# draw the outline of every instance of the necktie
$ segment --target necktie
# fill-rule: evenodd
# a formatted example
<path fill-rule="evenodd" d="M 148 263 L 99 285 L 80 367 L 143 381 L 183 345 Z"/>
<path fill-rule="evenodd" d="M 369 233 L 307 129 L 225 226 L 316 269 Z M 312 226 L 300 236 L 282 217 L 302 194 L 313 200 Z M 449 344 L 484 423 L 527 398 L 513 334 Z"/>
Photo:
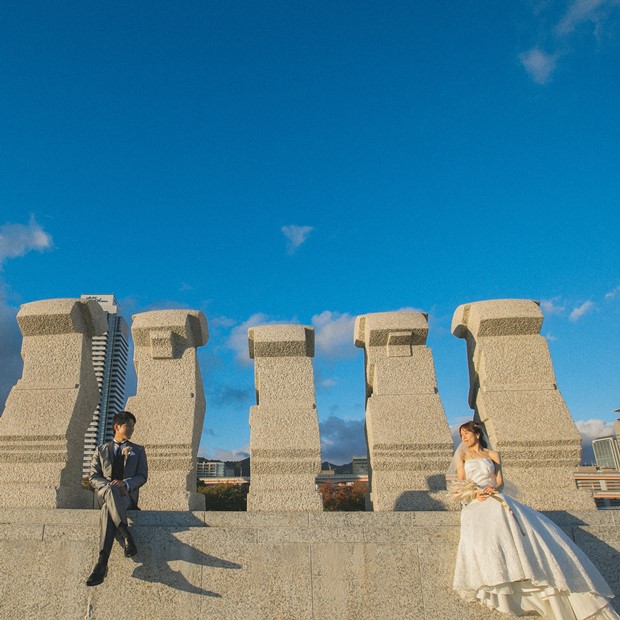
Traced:
<path fill-rule="evenodd" d="M 124 466 L 122 450 L 122 444 L 115 442 L 115 447 L 116 451 L 113 459 L 112 466 L 112 480 L 122 480 L 124 477 Z"/>

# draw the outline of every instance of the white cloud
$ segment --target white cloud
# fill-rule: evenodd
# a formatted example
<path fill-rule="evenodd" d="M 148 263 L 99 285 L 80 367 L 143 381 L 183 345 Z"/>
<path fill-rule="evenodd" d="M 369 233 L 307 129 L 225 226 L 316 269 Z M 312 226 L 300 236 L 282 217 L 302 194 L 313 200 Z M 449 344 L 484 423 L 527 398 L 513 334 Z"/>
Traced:
<path fill-rule="evenodd" d="M 557 62 L 561 56 L 572 51 L 569 42 L 570 38 L 576 36 L 580 26 L 588 22 L 595 25 L 586 35 L 599 38 L 611 14 L 620 4 L 620 0 L 571 0 L 566 11 L 553 29 L 542 29 L 543 35 L 547 40 L 548 44 L 560 51 L 549 53 L 543 51 L 537 46 L 526 52 L 520 54 L 519 59 L 532 79 L 539 84 L 546 84 L 557 66 Z"/>
<path fill-rule="evenodd" d="M 324 388 L 330 388 L 336 386 L 338 382 L 332 379 L 326 379 L 319 382 L 319 385 Z"/>
<path fill-rule="evenodd" d="M 16 224 L 5 224 L 0 227 L 0 269 L 5 260 L 13 258 L 20 257 L 33 250 L 41 252 L 52 247 L 52 238 L 36 221 L 35 217 L 31 216 L 28 225 Z"/>
<path fill-rule="evenodd" d="M 219 327 L 226 328 L 233 327 L 237 322 L 233 319 L 228 317 L 222 316 L 217 316 L 212 319 L 209 319 L 209 327 Z"/>
<path fill-rule="evenodd" d="M 588 420 L 584 420 L 576 421 L 575 423 L 582 437 L 586 440 L 590 442 L 594 439 L 604 436 L 611 435 L 614 433 L 614 424 L 600 419 L 590 419 Z"/>
<path fill-rule="evenodd" d="M 311 322 L 315 329 L 315 344 L 317 352 L 329 358 L 343 358 L 350 357 L 356 354 L 357 350 L 354 345 L 353 340 L 355 318 L 347 313 L 340 313 L 327 310 L 313 316 Z"/>
<path fill-rule="evenodd" d="M 576 425 L 582 440 L 582 463 L 594 463 L 594 455 L 592 447 L 592 440 L 600 437 L 614 434 L 614 427 L 613 423 L 604 421 L 599 419 L 591 419 L 589 420 L 576 421 Z"/>
<path fill-rule="evenodd" d="M 314 231 L 314 227 L 310 226 L 287 225 L 280 228 L 287 240 L 287 253 L 291 255 L 295 253 L 300 246 L 306 241 L 309 234 Z"/>
<path fill-rule="evenodd" d="M 540 300 L 540 307 L 544 315 L 548 316 L 556 314 L 560 314 L 565 311 L 565 306 L 561 305 L 557 296 L 553 298 L 548 300 Z"/>
<path fill-rule="evenodd" d="M 582 317 L 593 310 L 595 306 L 594 302 L 588 300 L 579 306 L 573 309 L 569 315 L 569 319 L 574 322 L 578 321 Z"/>
<path fill-rule="evenodd" d="M 526 52 L 519 54 L 519 59 L 527 72 L 534 81 L 539 84 L 546 84 L 549 80 L 556 67 L 558 56 L 557 54 L 549 54 L 536 47 Z"/>
<path fill-rule="evenodd" d="M 620 294 L 620 286 L 618 286 L 613 289 L 605 294 L 605 299 L 608 300 L 614 299 L 616 297 Z"/>
<path fill-rule="evenodd" d="M 558 341 L 558 337 L 554 335 L 550 332 L 548 332 L 545 337 L 549 342 L 554 342 Z"/>
<path fill-rule="evenodd" d="M 18 308 L 13 307 L 7 303 L 4 288 L 4 283 L 0 278 L 0 370 L 0 416 L 4 408 L 5 401 L 10 391 L 21 375 L 23 365 L 20 353 L 22 338 L 16 319 Z M 33 250 L 41 252 L 52 247 L 52 238 L 36 221 L 35 217 L 31 216 L 27 225 L 19 224 L 5 224 L 0 227 L 0 271 L 7 260 L 23 256 Z"/>
<path fill-rule="evenodd" d="M 606 6 L 610 6 L 618 2 L 606 0 L 574 0 L 565 14 L 555 28 L 555 33 L 560 36 L 565 36 L 573 32 L 580 24 L 589 21 L 595 24 L 599 24 L 604 16 L 603 11 Z"/>
<path fill-rule="evenodd" d="M 358 351 L 353 341 L 355 317 L 347 313 L 326 310 L 312 316 L 311 323 L 315 330 L 315 343 L 316 355 L 331 359 L 345 359 L 357 355 Z M 296 321 L 290 320 L 274 319 L 263 313 L 256 313 L 243 322 L 232 327 L 227 343 L 228 347 L 234 351 L 237 361 L 245 365 L 251 365 L 248 348 L 248 329 L 255 326 L 271 324 L 293 323 Z M 229 319 L 214 319 L 224 327 L 229 327 L 234 323 Z M 321 383 L 322 387 L 330 387 L 336 383 L 332 379 L 327 379 Z M 420 310 L 407 307 L 398 311 L 414 311 L 419 312 Z"/>
<path fill-rule="evenodd" d="M 328 358 L 335 359 L 352 357 L 356 355 L 358 350 L 354 345 L 354 331 L 355 317 L 347 313 L 342 313 L 327 310 L 313 316 L 310 323 L 315 327 L 315 343 L 317 352 Z M 425 312 L 418 308 L 408 307 L 401 307 L 393 312 Z"/>
<path fill-rule="evenodd" d="M 267 314 L 259 313 L 255 313 L 242 323 L 232 328 L 227 344 L 235 353 L 235 357 L 238 362 L 244 365 L 251 365 L 252 361 L 249 356 L 248 335 L 248 329 L 255 326 L 275 323 L 278 321 L 270 320 Z"/>

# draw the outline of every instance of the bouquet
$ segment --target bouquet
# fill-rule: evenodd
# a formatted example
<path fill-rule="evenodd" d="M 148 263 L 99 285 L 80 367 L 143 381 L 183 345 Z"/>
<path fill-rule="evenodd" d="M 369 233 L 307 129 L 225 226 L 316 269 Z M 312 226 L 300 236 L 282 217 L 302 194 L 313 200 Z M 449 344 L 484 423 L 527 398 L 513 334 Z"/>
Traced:
<path fill-rule="evenodd" d="M 480 489 L 476 484 L 470 481 L 456 481 L 448 484 L 448 500 L 454 503 L 459 503 L 462 505 L 468 504 L 475 499 Z"/>
<path fill-rule="evenodd" d="M 448 484 L 448 500 L 455 503 L 459 503 L 462 505 L 466 505 L 477 498 L 478 494 L 481 490 L 473 481 L 456 481 Z M 498 496 L 498 491 L 494 490 L 485 494 L 488 497 L 497 501 L 502 504 L 507 511 L 513 516 L 522 535 L 525 536 L 523 529 L 516 516 L 506 501 L 502 497 Z"/>

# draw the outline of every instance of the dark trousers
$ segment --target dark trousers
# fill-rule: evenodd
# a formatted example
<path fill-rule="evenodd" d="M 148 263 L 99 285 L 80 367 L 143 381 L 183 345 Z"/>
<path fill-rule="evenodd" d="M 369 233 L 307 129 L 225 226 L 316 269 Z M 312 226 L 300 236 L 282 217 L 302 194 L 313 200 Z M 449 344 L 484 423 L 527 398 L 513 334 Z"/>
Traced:
<path fill-rule="evenodd" d="M 107 486 L 97 492 L 97 500 L 100 507 L 100 553 L 105 555 L 106 559 L 110 554 L 116 533 L 119 532 L 123 538 L 127 538 L 128 533 L 127 524 L 127 511 L 133 503 L 132 498 L 128 495 L 121 495 L 119 487 Z"/>

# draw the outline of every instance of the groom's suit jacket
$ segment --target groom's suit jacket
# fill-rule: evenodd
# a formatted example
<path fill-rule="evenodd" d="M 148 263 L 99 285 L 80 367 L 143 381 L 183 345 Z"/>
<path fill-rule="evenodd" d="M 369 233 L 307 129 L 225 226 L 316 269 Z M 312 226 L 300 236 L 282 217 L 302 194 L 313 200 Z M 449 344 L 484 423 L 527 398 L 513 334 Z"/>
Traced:
<path fill-rule="evenodd" d="M 148 475 L 148 466 L 144 447 L 127 441 L 127 445 L 132 449 L 124 460 L 124 481 L 127 485 L 130 496 L 132 500 L 133 507 L 137 507 L 140 487 L 146 483 Z M 91 459 L 89 482 L 93 490 L 98 491 L 108 485 L 112 478 L 112 464 L 114 456 L 114 441 L 99 445 Z"/>

